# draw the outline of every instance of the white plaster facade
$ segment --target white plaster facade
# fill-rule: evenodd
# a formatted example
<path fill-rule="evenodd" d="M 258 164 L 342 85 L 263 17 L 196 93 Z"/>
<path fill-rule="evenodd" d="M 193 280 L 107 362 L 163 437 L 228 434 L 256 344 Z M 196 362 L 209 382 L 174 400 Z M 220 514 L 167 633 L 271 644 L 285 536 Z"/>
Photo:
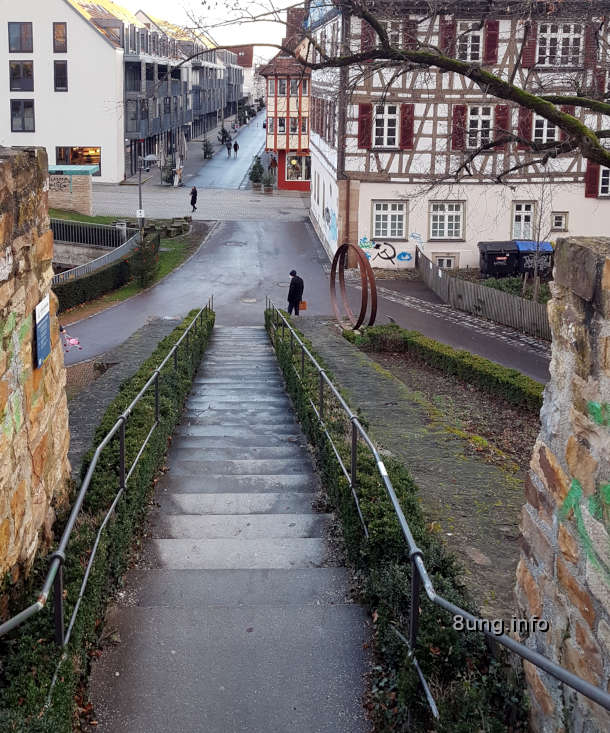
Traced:
<path fill-rule="evenodd" d="M 65 0 L 20 0 L 16 3 L 3 0 L 0 27 L 0 59 L 4 59 L 4 69 L 0 76 L 0 99 L 4 99 L 5 108 L 0 116 L 0 144 L 7 146 L 44 146 L 47 151 L 49 164 L 56 164 L 56 146 L 101 147 L 101 176 L 95 180 L 106 182 L 118 182 L 124 178 L 124 159 L 123 50 L 115 47 Z M 11 132 L 10 100 L 34 100 L 35 128 L 33 132 Z M 7 22 L 32 22 L 33 49 L 31 53 L 9 53 Z M 33 61 L 34 91 L 10 91 L 9 61 Z M 53 22 L 67 22 L 67 53 L 53 53 Z M 67 62 L 68 91 L 54 91 L 54 60 Z"/>

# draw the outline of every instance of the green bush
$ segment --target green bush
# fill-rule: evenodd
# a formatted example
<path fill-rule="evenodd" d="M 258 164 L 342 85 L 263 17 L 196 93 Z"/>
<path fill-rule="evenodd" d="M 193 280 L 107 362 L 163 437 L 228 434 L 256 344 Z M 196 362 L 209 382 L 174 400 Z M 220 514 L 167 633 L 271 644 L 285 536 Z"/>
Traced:
<path fill-rule="evenodd" d="M 151 233 L 145 235 L 140 243 L 134 249 L 130 262 L 132 273 L 142 288 L 152 282 L 159 268 L 159 258 L 160 236 L 159 232 Z"/>
<path fill-rule="evenodd" d="M 2 663 L 0 678 L 0 731 L 66 733 L 73 731 L 74 699 L 79 680 L 87 675 L 90 650 L 95 649 L 107 601 L 119 584 L 129 558 L 130 549 L 146 512 L 155 474 L 163 464 L 168 439 L 180 418 L 185 400 L 214 324 L 214 314 L 207 312 L 190 335 L 190 351 L 184 345 L 179 348 L 177 370 L 171 358 L 160 374 L 160 414 L 159 423 L 130 478 L 128 485 L 102 535 L 87 587 L 65 656 L 53 642 L 53 597 L 49 599 L 47 608 L 26 622 L 16 631 L 0 640 L 0 656 Z M 102 452 L 68 546 L 64 575 L 66 626 L 77 598 L 85 567 L 99 527 L 118 490 L 118 442 L 115 438 Z M 191 322 L 196 311 L 192 311 L 182 324 L 163 340 L 134 376 L 122 384 L 118 395 L 108 408 L 95 435 L 94 444 L 99 444 Z M 130 415 L 126 427 L 126 466 L 131 466 L 154 421 L 154 390 L 149 390 Z M 8 615 L 12 615 L 28 604 L 42 585 L 48 566 L 48 558 L 40 558 L 36 561 L 21 597 L 11 601 Z M 53 675 L 60 662 L 59 672 L 47 710 L 43 711 Z M 93 454 L 90 450 L 83 463 L 82 476 L 86 472 Z M 60 534 L 65 517 L 55 525 L 56 537 Z"/>
<path fill-rule="evenodd" d="M 62 312 L 99 297 L 126 284 L 132 278 L 131 265 L 133 253 L 130 253 L 126 258 L 81 278 L 64 282 L 54 286 L 53 291 L 58 299 L 58 313 Z"/>
<path fill-rule="evenodd" d="M 523 294 L 523 281 L 522 277 L 507 277 L 503 278 L 487 278 L 475 281 L 478 284 L 500 290 L 516 296 L 532 300 L 534 291 L 532 277 L 528 282 L 525 292 Z M 551 297 L 550 289 L 548 283 L 541 283 L 538 295 L 538 302 L 546 304 Z"/>
<path fill-rule="evenodd" d="M 538 413 L 541 408 L 544 385 L 513 369 L 507 368 L 468 351 L 455 349 L 425 336 L 416 331 L 406 330 L 394 324 L 366 328 L 359 334 L 346 330 L 342 332 L 346 339 L 365 350 L 380 352 L 407 352 L 423 362 L 440 370 L 447 374 L 453 375 L 511 403 Z"/>
<path fill-rule="evenodd" d="M 323 483 L 342 525 L 348 557 L 363 578 L 363 599 L 375 616 L 375 658 L 372 673 L 372 704 L 376 732 L 409 730 L 442 733 L 470 733 L 473 729 L 493 733 L 513 733 L 526 730 L 527 705 L 524 699 L 522 675 L 510 666 L 501 650 L 490 648 L 482 635 L 454 631 L 450 614 L 427 601 L 422 589 L 420 601 L 420 622 L 416 655 L 423 673 L 432 688 L 440 713 L 440 721 L 433 720 L 406 648 L 394 630 L 408 637 L 408 618 L 411 593 L 411 568 L 407 544 L 371 453 L 361 444 L 357 453 L 357 493 L 369 536 L 365 537 L 350 488 L 310 402 L 318 405 L 318 376 L 306 360 L 305 375 L 301 379 L 300 352 L 291 353 L 290 335 L 272 329 L 272 311 L 266 311 L 266 327 L 275 342 L 275 351 L 304 432 L 315 449 Z M 460 567 L 438 536 L 428 531 L 415 486 L 407 469 L 394 459 L 384 460 L 391 481 L 437 593 L 475 615 L 477 610 L 460 580 Z M 349 422 L 328 398 L 326 402 L 325 424 L 344 463 L 349 466 Z M 310 350 L 332 380 L 332 375 L 308 343 Z"/>

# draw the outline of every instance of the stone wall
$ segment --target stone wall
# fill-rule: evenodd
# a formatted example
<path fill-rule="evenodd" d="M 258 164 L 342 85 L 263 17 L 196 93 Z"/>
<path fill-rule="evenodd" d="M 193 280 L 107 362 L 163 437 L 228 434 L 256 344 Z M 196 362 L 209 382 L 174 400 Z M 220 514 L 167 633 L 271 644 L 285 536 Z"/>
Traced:
<path fill-rule="evenodd" d="M 92 196 L 92 179 L 91 175 L 77 175 L 73 176 L 61 175 L 49 175 L 49 186 L 48 205 L 52 208 L 60 209 L 78 212 L 89 216 L 93 215 Z"/>
<path fill-rule="evenodd" d="M 34 307 L 51 291 L 53 238 L 49 225 L 47 197 L 47 161 L 44 149 L 16 149 L 0 148 L 0 575 L 10 571 L 14 580 L 29 568 L 41 543 L 49 544 L 56 510 L 66 500 L 70 467 L 67 457 L 69 439 L 63 351 L 59 338 L 55 296 L 51 293 L 51 352 L 40 368 L 34 368 Z"/>
<path fill-rule="evenodd" d="M 526 502 L 522 515 L 522 551 L 517 573 L 516 593 L 523 616 L 545 618 L 550 624 L 549 632 L 532 634 L 526 643 L 583 678 L 606 690 L 610 684 L 610 547 L 608 533 L 610 514 L 610 238 L 572 238 L 559 240 L 556 248 L 553 296 L 548 308 L 553 338 L 550 382 L 546 389 L 541 416 L 541 429 L 534 451 L 526 487 Z M 543 732 L 590 733 L 609 730 L 609 716 L 603 709 L 527 663 L 525 669 L 532 701 L 531 719 L 532 731 Z"/>

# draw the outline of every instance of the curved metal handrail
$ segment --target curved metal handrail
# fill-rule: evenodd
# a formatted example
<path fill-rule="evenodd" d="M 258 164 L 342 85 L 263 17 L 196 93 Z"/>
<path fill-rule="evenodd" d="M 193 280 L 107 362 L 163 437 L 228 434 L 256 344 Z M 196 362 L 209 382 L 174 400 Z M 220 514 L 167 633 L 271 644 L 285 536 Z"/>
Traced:
<path fill-rule="evenodd" d="M 349 482 L 365 532 L 366 528 L 357 498 L 356 452 L 358 436 L 362 438 L 374 457 L 377 469 L 391 502 L 407 544 L 412 567 L 411 580 L 411 598 L 409 639 L 399 635 L 407 644 L 410 658 L 415 668 L 434 716 L 438 718 L 438 712 L 431 692 L 415 656 L 418 626 L 420 587 L 421 583 L 429 600 L 452 614 L 470 622 L 470 628 L 497 642 L 609 711 L 610 707 L 610 694 L 567 670 L 534 650 L 504 634 L 497 634 L 492 631 L 493 625 L 489 620 L 477 617 L 437 594 L 425 566 L 422 552 L 416 543 L 389 477 L 384 463 L 375 446 L 355 415 L 289 322 L 271 300 L 266 298 L 266 308 L 275 314 L 272 323 L 276 331 L 281 321 L 282 333 L 287 328 L 291 336 L 291 346 L 295 341 L 301 348 L 301 377 L 293 364 L 297 378 L 302 383 L 305 372 L 305 355 L 319 374 L 320 386 L 318 408 L 309 396 L 309 402 L 319 420 Z M 324 424 L 323 415 L 324 408 L 323 384 L 326 384 L 348 417 L 352 427 L 351 456 L 351 473 L 347 472 L 334 443 Z"/>

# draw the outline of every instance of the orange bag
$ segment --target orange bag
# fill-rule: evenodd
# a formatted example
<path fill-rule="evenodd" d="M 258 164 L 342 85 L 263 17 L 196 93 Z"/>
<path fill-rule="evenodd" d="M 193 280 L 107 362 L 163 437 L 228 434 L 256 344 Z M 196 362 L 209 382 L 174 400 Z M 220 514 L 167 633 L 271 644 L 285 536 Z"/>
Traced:
<path fill-rule="evenodd" d="M 299 310 L 306 310 L 307 308 L 307 301 L 301 301 L 299 305 Z"/>

